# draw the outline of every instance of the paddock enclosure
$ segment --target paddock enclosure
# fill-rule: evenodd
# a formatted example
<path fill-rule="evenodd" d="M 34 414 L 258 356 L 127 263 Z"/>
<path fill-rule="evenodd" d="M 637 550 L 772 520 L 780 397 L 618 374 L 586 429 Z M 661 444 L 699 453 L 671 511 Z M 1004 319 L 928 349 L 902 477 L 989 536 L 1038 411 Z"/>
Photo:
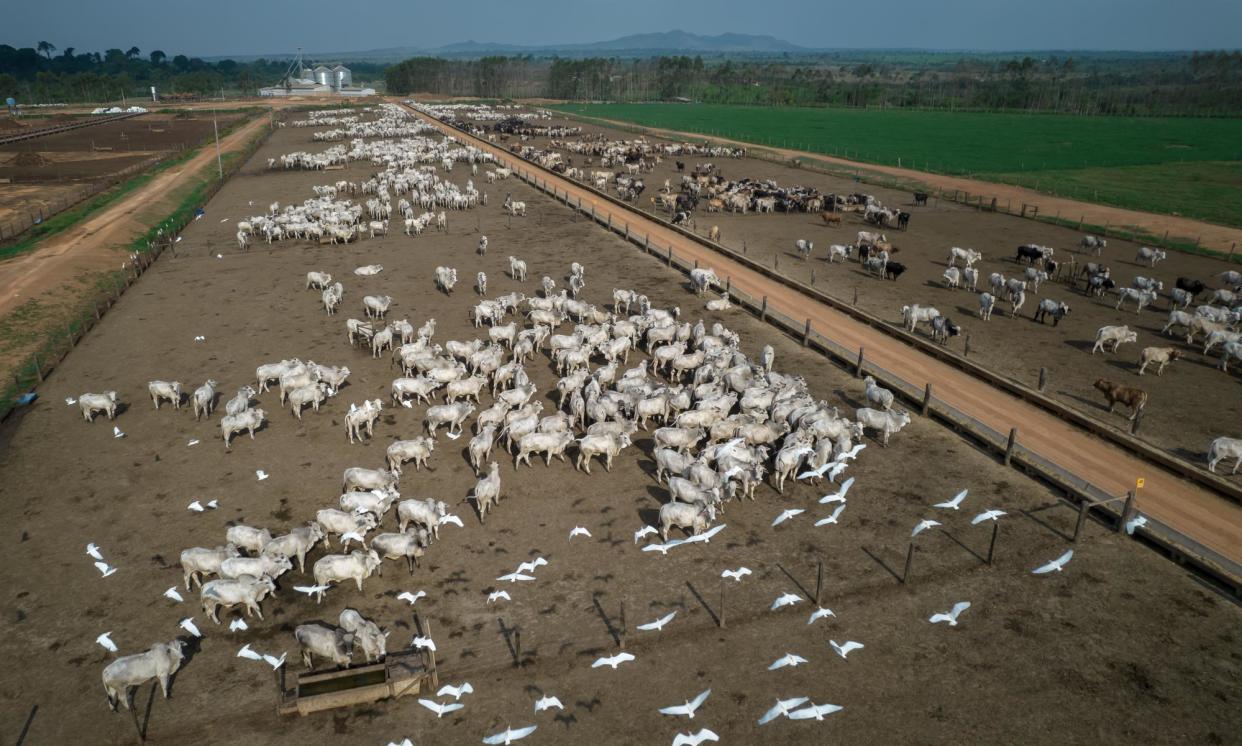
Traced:
<path fill-rule="evenodd" d="M 1228 743 L 1236 737 L 1241 686 L 1237 605 L 1112 527 L 1088 520 L 1076 545 L 1068 540 L 1078 515 L 1059 495 L 917 413 L 886 449 L 871 436 L 845 477 L 856 478 L 838 525 L 812 526 L 834 508 L 816 502 L 833 484 L 787 483 L 781 496 L 765 481 L 752 501 L 726 503 L 715 539 L 648 553 L 633 533 L 653 523 L 669 492 L 654 479 L 651 432 L 639 430 L 608 473 L 597 460 L 589 476 L 560 461 L 519 467 L 496 445 L 503 497 L 482 526 L 467 496 L 477 480 L 464 453 L 472 428 L 458 441 L 439 434 L 427 470 L 403 469 L 401 497 L 442 499 L 465 526 L 444 525 L 411 577 L 401 562 L 385 561 L 382 576 L 331 588 L 320 606 L 291 586 L 313 584 L 308 568 L 288 573 L 245 632 L 211 622 L 181 584 L 180 550 L 224 544 L 226 527 L 239 522 L 284 533 L 338 503 L 341 472 L 351 466 L 381 468 L 388 442 L 423 434 L 424 405 L 392 407 L 388 389 L 399 369 L 346 340 L 345 318 L 362 317 L 362 295 L 392 295 L 389 319 L 437 320 L 436 342 L 487 337 L 469 321 L 475 272 L 488 273 L 488 298 L 513 291 L 536 297 L 542 275 L 564 287 L 571 262 L 585 265 L 584 300 L 611 309 L 613 288 L 632 288 L 688 321 L 720 322 L 740 335 L 740 350 L 755 360 L 764 344 L 774 347 L 775 370 L 804 378 L 814 396 L 848 416 L 864 403 L 861 381 L 738 309 L 709 313 L 676 271 L 515 178 L 487 185 L 482 164 L 474 181 L 488 205 L 447 213 L 447 231 L 405 236 L 394 219 L 388 235 L 334 246 L 293 239 L 238 248 L 235 221 L 312 197 L 312 186 L 368 179 L 377 167 L 357 160 L 330 172 L 268 169 L 268 160 L 293 151 L 321 152 L 333 144 L 312 142 L 313 127 L 278 129 L 143 277 L 39 389 L 40 400 L 0 426 L 0 500 L 10 531 L 10 556 L 0 574 L 5 589 L 2 727 L 33 742 L 133 743 L 131 716 L 108 711 L 99 672 L 114 657 L 94 641 L 109 630 L 123 655 L 181 636 L 180 619 L 191 616 L 205 637 L 192 642 L 166 702 L 145 683 L 135 695 L 139 725 L 151 743 L 425 743 L 472 743 L 508 727 L 539 726 L 527 743 L 658 743 L 707 726 L 725 743 L 1014 742 L 1183 743 Z M 985 267 L 1011 272 L 1012 243 L 1068 244 L 1071 233 L 942 204 L 914 211 L 909 234 L 890 235 L 910 271 L 896 283 L 867 279 L 856 267 L 790 257 L 794 238 L 845 244 L 857 227 L 821 228 L 816 215 L 715 216 L 726 244 L 779 256 L 779 267 L 826 280 L 829 293 L 860 291 L 859 305 L 889 315 L 906 302 L 933 303 L 968 328 L 974 355 L 1018 378 L 1048 366 L 1059 398 L 1091 411 L 1090 383 L 1101 374 L 1151 387 L 1152 403 L 1140 434 L 1167 448 L 1200 451 L 1237 413 L 1236 378 L 1194 360 L 1176 362 L 1161 379 L 1133 377 L 1126 367 L 1162 315 L 1141 313 L 1140 341 L 1106 363 L 1076 345 L 1115 313 L 1051 282 L 1039 297 L 1068 297 L 1074 313 L 1055 330 L 1024 319 L 971 320 L 969 295 L 928 285 L 953 244 L 983 250 Z M 409 648 L 417 613 L 436 643 L 439 681 L 474 686 L 461 709 L 440 718 L 408 697 L 297 717 L 281 717 L 272 668 L 235 655 L 244 644 L 302 670 L 292 628 L 315 620 L 333 624 L 350 607 L 391 631 L 389 653 Z M 292 357 L 351 368 L 350 380 L 319 410 L 295 419 L 274 390 L 257 396 L 268 423 L 226 451 L 218 433 L 224 400 L 253 379 L 256 366 Z M 220 382 L 220 410 L 208 420 L 149 403 L 148 380 L 179 380 L 189 392 L 209 377 Z M 845 708 L 825 719 L 755 723 L 778 699 L 799 696 Z M 350 405 L 377 398 L 385 403 L 372 440 L 350 445 L 343 428 Z M 87 423 L 64 399 L 113 388 L 122 402 L 116 419 Z M 346 286 L 340 312 L 328 317 L 304 277 L 311 270 L 329 272 Z M 556 410 L 556 373 L 542 350 L 526 366 L 547 415 Z M 828 178 L 747 159 L 719 167 L 801 183 L 829 183 Z M 1154 274 L 1208 276 L 1215 263 L 1171 255 Z M 712 693 L 692 721 L 657 713 L 708 688 Z M 530 583 L 495 580 L 536 555 L 549 560 Z M 969 522 L 987 509 L 1003 510 L 991 566 L 986 561 L 992 527 Z M 459 285 L 447 296 L 433 285 L 434 266 L 456 267 Z M 927 621 L 960 601 L 972 602 L 955 628 Z M 1132 249 L 1110 243 L 1115 276 L 1129 275 Z M 84 550 L 96 543 L 117 573 L 102 579 Z M 909 574 L 902 583 L 913 526 L 929 517 L 943 524 L 915 536 Z M 1074 556 L 1062 573 L 1030 574 L 1072 547 Z M 590 664 L 621 649 L 637 657 L 615 670 Z M 807 665 L 770 671 L 767 666 L 788 652 L 806 657 Z M 507 194 L 527 204 L 527 217 L 509 217 L 500 206 Z M 525 283 L 507 276 L 510 254 L 529 263 Z M 559 696 L 564 711 L 532 711 L 542 694 Z M 829 645 L 847 639 L 866 645 L 843 660 Z M 660 632 L 635 629 L 674 610 L 677 616 Z M 836 615 L 807 624 L 816 597 Z M 441 178 L 464 185 L 470 168 L 459 163 Z M 969 488 L 961 511 L 934 507 Z M 721 579 L 723 569 L 751 568 L 741 582 Z M 786 592 L 803 598 L 790 608 L 769 609 Z M 215 499 L 220 507 L 196 514 L 185 505 Z M 798 507 L 807 512 L 772 527 L 778 513 Z M 355 276 L 354 267 L 383 264 L 377 276 Z M 182 591 L 184 604 L 160 595 L 171 585 Z M 427 591 L 411 608 L 398 593 Z M 488 604 L 488 593 L 501 589 L 513 599 Z M 475 253 L 480 234 L 490 239 L 485 257 Z"/>

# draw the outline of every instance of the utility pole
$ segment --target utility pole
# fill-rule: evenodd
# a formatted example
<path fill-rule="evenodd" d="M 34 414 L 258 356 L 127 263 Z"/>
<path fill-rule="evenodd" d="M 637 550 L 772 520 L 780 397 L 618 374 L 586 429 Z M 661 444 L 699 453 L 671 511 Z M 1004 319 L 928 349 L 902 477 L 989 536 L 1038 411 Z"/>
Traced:
<path fill-rule="evenodd" d="M 213 128 L 215 139 L 219 177 L 222 182 L 223 180 L 222 161 L 218 133 L 218 127 L 215 107 L 213 109 Z"/>

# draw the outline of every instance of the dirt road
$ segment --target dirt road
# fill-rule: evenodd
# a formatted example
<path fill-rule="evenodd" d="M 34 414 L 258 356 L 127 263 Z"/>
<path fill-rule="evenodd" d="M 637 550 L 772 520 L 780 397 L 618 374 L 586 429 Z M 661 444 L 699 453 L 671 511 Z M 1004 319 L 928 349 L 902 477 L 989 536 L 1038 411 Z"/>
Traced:
<path fill-rule="evenodd" d="M 201 151 L 180 166 L 166 170 L 147 183 L 70 229 L 47 239 L 35 250 L 0 264 L 0 316 L 7 314 L 26 300 L 52 288 L 57 287 L 87 271 L 120 266 L 114 248 L 128 243 L 150 227 L 138 218 L 139 212 L 163 199 L 216 158 L 215 147 L 204 147 Z M 222 153 L 238 149 L 257 131 L 268 125 L 267 119 L 261 116 L 220 141 Z"/>
<path fill-rule="evenodd" d="M 790 159 L 806 158 L 922 183 L 944 191 L 960 191 L 997 199 L 999 205 L 1007 203 L 1037 205 L 1042 215 L 1061 214 L 1069 218 L 1080 217 L 1085 224 L 1136 228 L 1158 236 L 1167 231 L 1169 235 L 1190 238 L 1201 237 L 1203 247 L 1228 252 L 1233 245 L 1242 244 L 1242 229 L 1228 227 L 1182 217 L 1138 211 L 1053 196 L 1026 188 L 987 181 L 854 161 L 812 152 L 766 146 L 758 146 Z M 642 126 L 639 129 L 676 140 L 706 140 L 755 149 L 755 144 L 721 137 Z M 631 129 L 637 126 L 633 123 L 592 117 L 570 116 L 574 118 Z"/>
<path fill-rule="evenodd" d="M 580 185 L 540 169 L 539 176 L 596 209 L 597 213 L 650 236 L 651 243 L 671 247 L 678 256 L 713 268 L 721 278 L 730 278 L 733 286 L 755 298 L 767 296 L 770 309 L 795 319 L 810 319 L 814 329 L 849 349 L 866 348 L 869 361 L 920 387 L 932 383 L 939 399 L 1001 433 L 1020 427 L 1022 445 L 1042 457 L 1118 496 L 1133 488 L 1137 478 L 1145 478 L 1146 485 L 1137 502 L 1139 510 L 1235 562 L 1242 562 L 1242 508 L 1133 456 L 1119 448 L 1084 433 L 1060 419 L 941 362 L 914 351 L 898 341 L 751 270 L 651 220 L 643 218 L 596 197 Z M 505 151 L 475 137 L 475 145 L 495 154 L 501 162 L 524 171 L 538 170 Z M 429 121 L 463 139 L 468 136 L 434 120 Z"/>

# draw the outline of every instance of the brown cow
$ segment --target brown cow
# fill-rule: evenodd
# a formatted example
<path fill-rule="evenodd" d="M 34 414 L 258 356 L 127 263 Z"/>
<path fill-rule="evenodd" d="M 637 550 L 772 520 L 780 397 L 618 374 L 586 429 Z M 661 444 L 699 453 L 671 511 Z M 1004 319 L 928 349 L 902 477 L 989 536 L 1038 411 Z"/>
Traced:
<path fill-rule="evenodd" d="M 720 238 L 720 231 L 719 226 L 713 225 L 710 229 L 708 235 L 709 240 L 716 242 L 719 242 Z"/>
<path fill-rule="evenodd" d="M 842 224 L 842 215 L 826 212 L 821 213 L 821 217 L 825 224 L 829 226 L 838 227 Z"/>
<path fill-rule="evenodd" d="M 1134 419 L 1147 403 L 1148 395 L 1145 391 L 1133 387 L 1123 386 L 1101 378 L 1095 381 L 1094 387 L 1102 393 L 1109 402 L 1109 413 L 1113 412 L 1117 403 L 1125 404 L 1131 411 L 1130 419 Z"/>

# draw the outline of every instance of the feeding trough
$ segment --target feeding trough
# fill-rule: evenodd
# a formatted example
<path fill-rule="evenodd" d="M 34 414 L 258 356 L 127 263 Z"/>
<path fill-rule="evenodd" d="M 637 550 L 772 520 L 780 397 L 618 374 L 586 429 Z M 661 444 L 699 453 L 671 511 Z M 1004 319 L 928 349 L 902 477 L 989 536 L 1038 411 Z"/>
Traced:
<path fill-rule="evenodd" d="M 280 697 L 278 712 L 283 715 L 299 714 L 304 716 L 314 712 L 418 694 L 425 690 L 434 690 L 439 684 L 433 666 L 427 665 L 421 652 L 408 651 L 390 654 L 380 663 L 335 670 L 293 674 L 292 686 L 287 685 L 284 676 L 280 682 Z"/>

